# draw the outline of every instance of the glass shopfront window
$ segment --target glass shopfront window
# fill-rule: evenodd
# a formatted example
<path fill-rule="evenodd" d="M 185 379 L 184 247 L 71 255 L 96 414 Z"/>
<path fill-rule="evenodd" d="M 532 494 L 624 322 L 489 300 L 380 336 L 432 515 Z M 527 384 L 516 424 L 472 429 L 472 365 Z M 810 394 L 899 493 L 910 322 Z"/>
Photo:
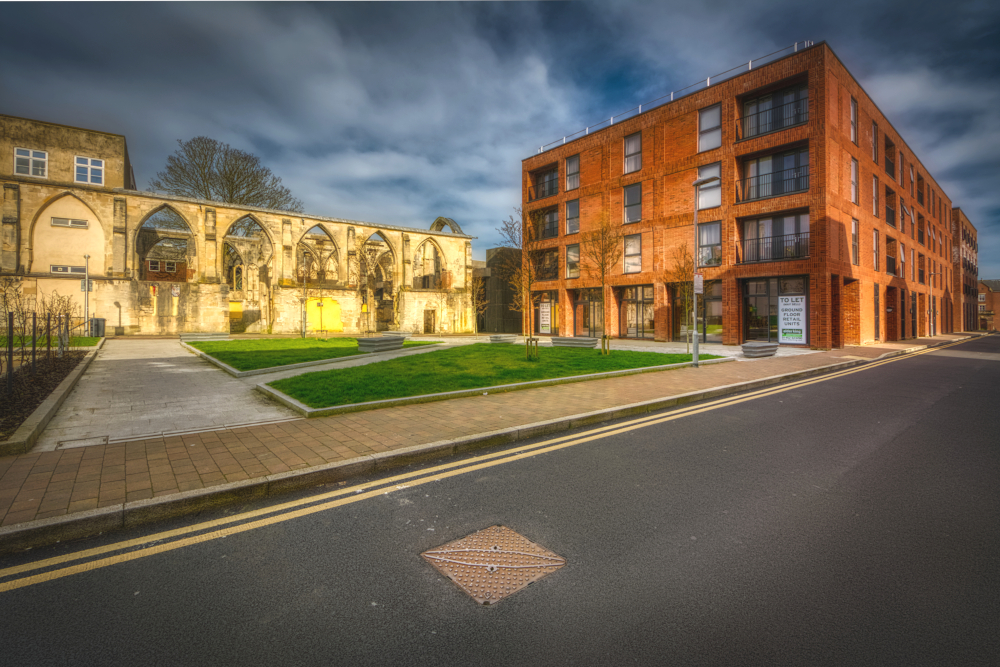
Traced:
<path fill-rule="evenodd" d="M 704 294 L 698 296 L 698 334 L 701 338 L 701 342 L 722 343 L 723 338 L 722 299 L 722 282 L 717 281 L 704 281 Z"/>
<path fill-rule="evenodd" d="M 604 304 L 600 288 L 577 290 L 574 302 L 574 336 L 591 337 L 600 337 L 604 335 Z"/>
<path fill-rule="evenodd" d="M 808 321 L 809 317 L 808 276 L 787 276 L 778 278 L 766 278 L 745 280 L 743 284 L 744 298 L 744 339 L 749 342 L 754 340 L 780 343 L 805 345 L 809 343 Z"/>
<path fill-rule="evenodd" d="M 622 288 L 621 295 L 620 320 L 620 337 L 654 339 L 654 309 L 653 305 L 654 289 L 652 285 L 639 286 Z"/>
<path fill-rule="evenodd" d="M 534 292 L 533 318 L 534 322 L 534 333 L 538 335 L 559 335 L 558 289 L 549 291 Z"/>

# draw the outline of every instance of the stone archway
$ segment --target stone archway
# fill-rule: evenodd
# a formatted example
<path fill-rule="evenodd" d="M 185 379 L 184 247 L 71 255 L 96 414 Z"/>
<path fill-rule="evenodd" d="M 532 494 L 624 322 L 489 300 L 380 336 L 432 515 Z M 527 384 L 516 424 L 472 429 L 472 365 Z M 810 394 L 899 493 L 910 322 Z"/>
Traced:
<path fill-rule="evenodd" d="M 273 245 L 263 226 L 250 215 L 241 218 L 232 224 L 224 237 L 223 260 L 223 274 L 229 289 L 230 319 L 230 332 L 237 333 L 267 330 L 271 311 L 271 277 L 273 273 Z"/>
<path fill-rule="evenodd" d="M 194 276 L 196 269 L 196 251 L 193 232 L 182 216 L 169 206 L 164 205 L 149 214 L 137 231 L 134 245 L 136 254 L 138 279 L 144 281 L 171 282 L 186 282 Z"/>
<path fill-rule="evenodd" d="M 392 247 L 383 235 L 375 231 L 363 243 L 358 244 L 357 257 L 359 289 L 366 312 L 362 319 L 362 328 L 366 330 L 383 331 L 394 329 L 396 323 L 396 307 L 398 302 L 395 255 Z"/>

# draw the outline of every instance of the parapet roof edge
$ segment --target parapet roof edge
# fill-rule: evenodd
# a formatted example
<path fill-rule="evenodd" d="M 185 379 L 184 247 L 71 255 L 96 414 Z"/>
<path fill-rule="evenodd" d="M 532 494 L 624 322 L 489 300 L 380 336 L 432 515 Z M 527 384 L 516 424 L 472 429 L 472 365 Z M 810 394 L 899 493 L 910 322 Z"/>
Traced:
<path fill-rule="evenodd" d="M 5 114 L 0 114 L 0 118 L 9 118 L 9 119 L 25 121 L 70 129 L 85 132 L 89 132 L 107 135 L 108 136 L 118 137 L 126 140 L 125 135 L 105 131 L 79 127 L 42 120 L 13 116 Z"/>
<path fill-rule="evenodd" d="M 466 234 L 447 233 L 423 229 L 384 224 L 288 211 L 206 200 L 135 190 L 127 190 L 123 188 L 113 188 L 111 192 L 170 201 L 184 202 L 213 207 L 227 208 L 262 213 L 320 221 L 352 224 L 377 229 L 408 232 L 455 238 L 476 239 L 479 238 Z"/>

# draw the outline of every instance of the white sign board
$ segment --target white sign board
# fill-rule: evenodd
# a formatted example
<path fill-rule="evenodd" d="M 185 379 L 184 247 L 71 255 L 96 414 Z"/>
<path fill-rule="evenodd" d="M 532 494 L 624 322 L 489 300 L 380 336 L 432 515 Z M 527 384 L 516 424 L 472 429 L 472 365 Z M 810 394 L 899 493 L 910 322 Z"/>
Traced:
<path fill-rule="evenodd" d="M 806 326 L 806 296 L 779 296 L 778 322 L 779 344 L 806 344 L 805 334 Z"/>
<path fill-rule="evenodd" d="M 175 285 L 171 285 L 171 296 L 174 297 L 179 297 L 180 293 L 180 290 L 179 285 L 173 284 Z"/>
<path fill-rule="evenodd" d="M 694 274 L 694 294 L 704 294 L 704 279 L 702 274 Z"/>
<path fill-rule="evenodd" d="M 551 334 L 551 303 L 544 302 L 539 304 L 539 332 L 542 334 Z"/>

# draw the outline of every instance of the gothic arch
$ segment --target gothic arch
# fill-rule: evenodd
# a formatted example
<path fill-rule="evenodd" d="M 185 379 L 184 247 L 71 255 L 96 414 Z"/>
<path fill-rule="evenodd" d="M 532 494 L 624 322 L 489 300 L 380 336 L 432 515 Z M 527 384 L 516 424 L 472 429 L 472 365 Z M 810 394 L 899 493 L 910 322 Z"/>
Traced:
<path fill-rule="evenodd" d="M 27 242 L 25 246 L 27 253 L 26 269 L 33 272 L 36 256 L 39 252 L 38 244 L 41 243 L 42 248 L 41 252 L 42 258 L 49 253 L 43 249 L 47 247 L 62 254 L 67 252 L 68 248 L 56 248 L 65 243 L 47 243 L 39 240 L 39 230 L 37 226 L 38 221 L 55 205 L 66 198 L 83 207 L 88 212 L 88 219 L 92 216 L 94 223 L 94 232 L 100 231 L 101 237 L 100 242 L 93 238 L 88 244 L 88 249 L 80 252 L 90 254 L 95 261 L 91 268 L 95 273 L 106 271 L 105 262 L 110 262 L 110 256 L 107 252 L 108 246 L 107 241 L 111 235 L 111 230 L 104 223 L 93 207 L 74 193 L 69 191 L 64 191 L 49 198 L 40 205 L 32 218 L 27 231 Z M 64 263 L 60 260 L 54 263 Z M 73 264 L 80 263 L 74 260 Z M 48 235 L 43 233 L 43 237 Z"/>
<path fill-rule="evenodd" d="M 145 215 L 132 234 L 132 249 L 135 259 L 135 266 L 140 280 L 148 280 L 174 282 L 185 282 L 195 273 L 196 237 L 192 225 L 177 209 L 167 203 L 154 208 Z"/>
<path fill-rule="evenodd" d="M 53 204 L 59 200 L 66 197 L 70 197 L 74 199 L 90 211 L 90 213 L 94 216 L 95 220 L 103 229 L 104 225 L 99 216 L 93 208 L 77 195 L 69 191 L 64 192 L 54 195 L 41 204 L 33 217 L 28 230 L 28 238 L 33 239 L 36 224 L 46 210 Z"/>
<path fill-rule="evenodd" d="M 442 289 L 447 287 L 446 283 L 448 274 L 446 267 L 447 266 L 444 253 L 439 243 L 433 239 L 429 238 L 421 242 L 415 250 L 412 262 L 412 287 L 427 289 Z"/>
<path fill-rule="evenodd" d="M 437 217 L 432 223 L 430 227 L 430 231 L 440 232 L 447 226 L 451 231 L 451 233 L 460 234 L 464 234 L 460 226 L 452 219 L 444 217 Z"/>
<path fill-rule="evenodd" d="M 308 276 L 308 281 L 335 282 L 340 281 L 340 250 L 333 236 L 321 225 L 316 224 L 303 233 L 296 245 L 296 262 L 295 269 L 296 279 L 301 282 Z"/>

